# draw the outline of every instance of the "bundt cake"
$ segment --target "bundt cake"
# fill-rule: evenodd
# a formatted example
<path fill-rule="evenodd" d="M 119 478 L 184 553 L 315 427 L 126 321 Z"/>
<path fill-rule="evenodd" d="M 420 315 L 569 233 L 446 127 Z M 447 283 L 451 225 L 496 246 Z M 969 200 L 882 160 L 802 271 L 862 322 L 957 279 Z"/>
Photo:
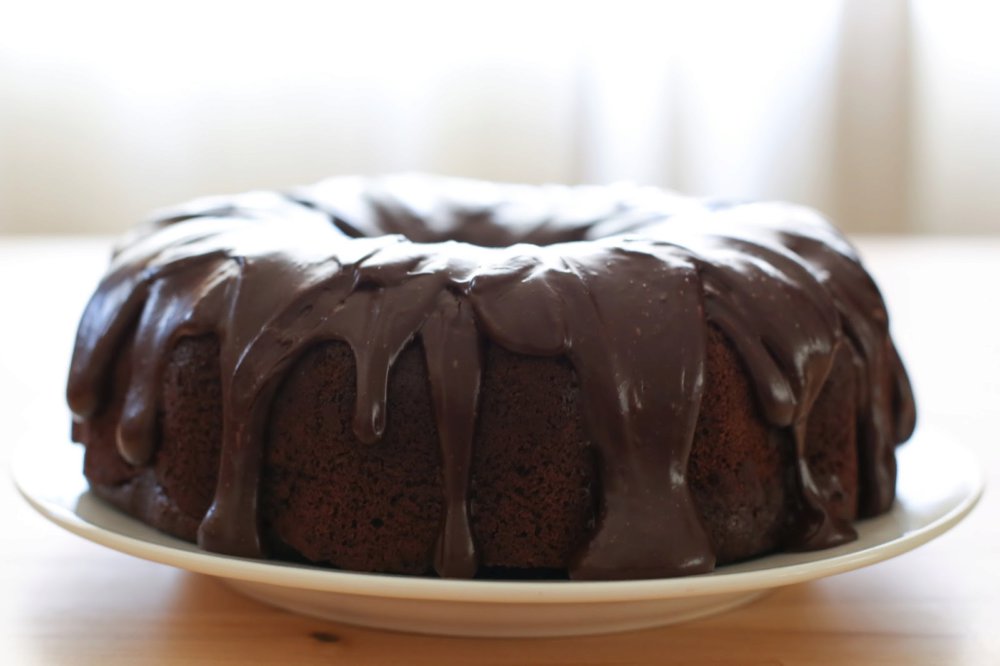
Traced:
<path fill-rule="evenodd" d="M 302 189 L 205 199 L 163 212 L 120 244 L 80 323 L 68 384 L 74 439 L 86 445 L 84 471 L 93 492 L 156 528 L 221 554 L 303 561 L 355 571 L 467 577 L 569 577 L 575 579 L 631 579 L 687 575 L 777 550 L 826 548 L 855 538 L 853 521 L 887 511 L 895 498 L 895 446 L 909 437 L 916 417 L 908 380 L 891 340 L 883 299 L 849 243 L 813 211 L 785 204 L 705 202 L 637 186 L 519 186 L 406 174 L 374 179 L 339 177 Z"/>

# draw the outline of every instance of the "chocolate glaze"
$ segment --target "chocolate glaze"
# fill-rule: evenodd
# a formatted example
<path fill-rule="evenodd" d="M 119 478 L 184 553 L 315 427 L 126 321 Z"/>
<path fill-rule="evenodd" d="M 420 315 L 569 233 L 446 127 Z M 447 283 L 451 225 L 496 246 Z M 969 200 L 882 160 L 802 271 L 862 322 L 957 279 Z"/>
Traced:
<path fill-rule="evenodd" d="M 858 385 L 862 514 L 885 512 L 895 495 L 894 445 L 911 434 L 915 414 L 908 380 L 889 337 L 886 312 L 879 292 L 848 243 L 814 212 L 783 204 L 714 205 L 640 187 L 528 187 L 419 176 L 396 176 L 379 179 L 339 178 L 288 193 L 257 192 L 234 197 L 205 199 L 162 214 L 120 246 L 80 325 L 68 386 L 68 400 L 79 422 L 91 418 L 103 407 L 113 359 L 124 344 L 131 344 L 132 372 L 118 433 L 118 450 L 132 465 L 148 464 L 154 452 L 158 392 L 168 350 L 183 336 L 213 334 L 220 340 L 224 413 L 222 455 L 214 500 L 198 531 L 199 544 L 210 551 L 254 557 L 264 556 L 257 509 L 266 424 L 272 399 L 289 367 L 311 346 L 334 338 L 349 343 L 357 364 L 357 400 L 352 429 L 365 445 L 376 447 L 385 427 L 387 381 L 394 359 L 417 336 L 424 349 L 441 448 L 446 511 L 433 562 L 442 576 L 471 577 L 478 567 L 468 516 L 469 478 L 485 341 L 521 354 L 568 357 L 580 380 L 589 431 L 600 460 L 600 515 L 590 540 L 575 557 L 570 572 L 575 579 L 675 576 L 709 571 L 716 561 L 685 480 L 704 381 L 707 326 L 711 321 L 731 339 L 749 373 L 762 416 L 792 441 L 800 507 L 787 547 L 822 548 L 854 538 L 852 526 L 836 519 L 814 481 L 805 455 L 807 419 L 841 344 L 851 347 Z"/>

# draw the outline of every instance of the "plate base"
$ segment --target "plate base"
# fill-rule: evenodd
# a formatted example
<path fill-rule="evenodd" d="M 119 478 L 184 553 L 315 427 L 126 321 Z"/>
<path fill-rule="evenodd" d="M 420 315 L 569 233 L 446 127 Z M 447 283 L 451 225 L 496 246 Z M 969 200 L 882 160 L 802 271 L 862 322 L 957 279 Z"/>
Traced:
<path fill-rule="evenodd" d="M 165 535 L 113 508 L 89 492 L 81 472 L 83 447 L 70 446 L 59 433 L 40 432 L 17 451 L 13 470 L 16 483 L 26 500 L 49 520 L 85 538 L 135 556 L 218 578 L 245 595 L 275 607 L 343 623 L 411 633 L 504 637 L 568 636 L 618 632 L 661 626 L 716 614 L 749 602 L 769 590 L 858 569 L 912 550 L 954 526 L 972 509 L 984 489 L 981 467 L 967 450 L 940 433 L 922 428 L 898 454 L 900 472 L 896 503 L 888 513 L 856 523 L 858 540 L 823 551 L 775 554 L 721 567 L 709 574 L 677 578 L 624 581 L 506 581 L 462 580 L 355 573 L 286 562 L 245 559 L 204 552 L 193 544 Z"/>
<path fill-rule="evenodd" d="M 561 637 L 614 633 L 651 628 L 693 620 L 728 611 L 749 603 L 767 594 L 770 589 L 682 598 L 604 603 L 599 614 L 579 604 L 486 603 L 429 605 L 419 600 L 392 599 L 306 590 L 233 579 L 220 579 L 234 590 L 257 601 L 289 611 L 346 624 L 409 633 L 471 637 Z M 532 617 L 531 624 L 525 623 L 525 617 Z"/>

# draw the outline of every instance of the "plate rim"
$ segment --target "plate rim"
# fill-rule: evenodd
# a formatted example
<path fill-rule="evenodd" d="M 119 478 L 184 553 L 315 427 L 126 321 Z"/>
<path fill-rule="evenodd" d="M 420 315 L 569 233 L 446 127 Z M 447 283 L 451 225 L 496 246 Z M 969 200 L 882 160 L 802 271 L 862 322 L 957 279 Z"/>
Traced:
<path fill-rule="evenodd" d="M 87 540 L 142 559 L 206 575 L 283 587 L 356 596 L 464 603 L 543 604 L 630 602 L 721 595 L 769 589 L 835 575 L 884 561 L 915 549 L 950 530 L 971 512 L 984 493 L 985 475 L 971 449 L 948 439 L 948 452 L 967 492 L 944 514 L 907 533 L 858 550 L 811 561 L 729 573 L 723 567 L 710 574 L 689 577 L 620 581 L 505 581 L 441 579 L 323 569 L 300 564 L 235 557 L 196 550 L 196 546 L 159 532 L 157 538 L 177 545 L 162 544 L 87 521 L 66 504 L 33 494 L 25 473 L 33 456 L 24 443 L 16 449 L 9 470 L 19 494 L 47 520 Z M 88 489 L 73 496 L 74 504 L 89 495 L 101 508 L 140 531 L 155 529 L 105 503 Z M 906 444 L 943 449 L 943 444 L 931 445 L 920 442 Z M 891 512 L 903 510 L 897 499 Z M 859 523 L 890 517 L 886 514 Z M 755 561 L 766 564 L 768 555 Z M 941 437 L 935 430 L 931 438 Z"/>

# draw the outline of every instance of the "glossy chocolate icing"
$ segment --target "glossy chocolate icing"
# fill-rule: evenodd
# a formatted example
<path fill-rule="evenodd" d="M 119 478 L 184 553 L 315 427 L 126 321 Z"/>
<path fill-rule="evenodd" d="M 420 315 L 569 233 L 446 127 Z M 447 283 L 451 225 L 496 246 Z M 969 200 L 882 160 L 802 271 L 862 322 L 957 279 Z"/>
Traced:
<path fill-rule="evenodd" d="M 704 382 L 707 327 L 710 321 L 729 337 L 745 364 L 763 417 L 794 444 L 799 511 L 787 547 L 822 548 L 854 538 L 852 526 L 836 519 L 812 478 L 804 442 L 809 415 L 841 344 L 853 352 L 858 387 L 862 515 L 887 511 L 895 495 L 894 445 L 908 438 L 916 418 L 909 383 L 889 336 L 882 297 L 850 246 L 830 225 L 808 210 L 784 204 L 713 205 L 652 189 L 633 187 L 527 187 L 421 176 L 395 176 L 378 179 L 338 178 L 287 193 L 262 192 L 202 200 L 164 213 L 124 242 L 83 315 L 70 374 L 67 398 L 81 423 L 102 410 L 113 360 L 129 344 L 131 375 L 118 432 L 118 451 L 132 465 L 148 464 L 155 450 L 158 393 L 169 349 L 183 336 L 213 334 L 220 340 L 224 413 L 222 455 L 214 500 L 198 531 L 198 544 L 210 551 L 254 557 L 264 556 L 257 507 L 267 420 L 272 399 L 287 370 L 309 347 L 335 338 L 351 345 L 357 365 L 357 399 L 353 430 L 364 445 L 377 446 L 386 424 L 386 393 L 390 367 L 405 346 L 419 336 L 424 350 L 442 455 L 445 514 L 433 563 L 440 576 L 471 577 L 478 569 L 467 499 L 485 341 L 520 354 L 568 357 L 580 379 L 589 432 L 600 458 L 599 518 L 589 541 L 575 557 L 569 574 L 579 579 L 675 576 L 710 571 L 716 561 L 685 479 Z"/>

